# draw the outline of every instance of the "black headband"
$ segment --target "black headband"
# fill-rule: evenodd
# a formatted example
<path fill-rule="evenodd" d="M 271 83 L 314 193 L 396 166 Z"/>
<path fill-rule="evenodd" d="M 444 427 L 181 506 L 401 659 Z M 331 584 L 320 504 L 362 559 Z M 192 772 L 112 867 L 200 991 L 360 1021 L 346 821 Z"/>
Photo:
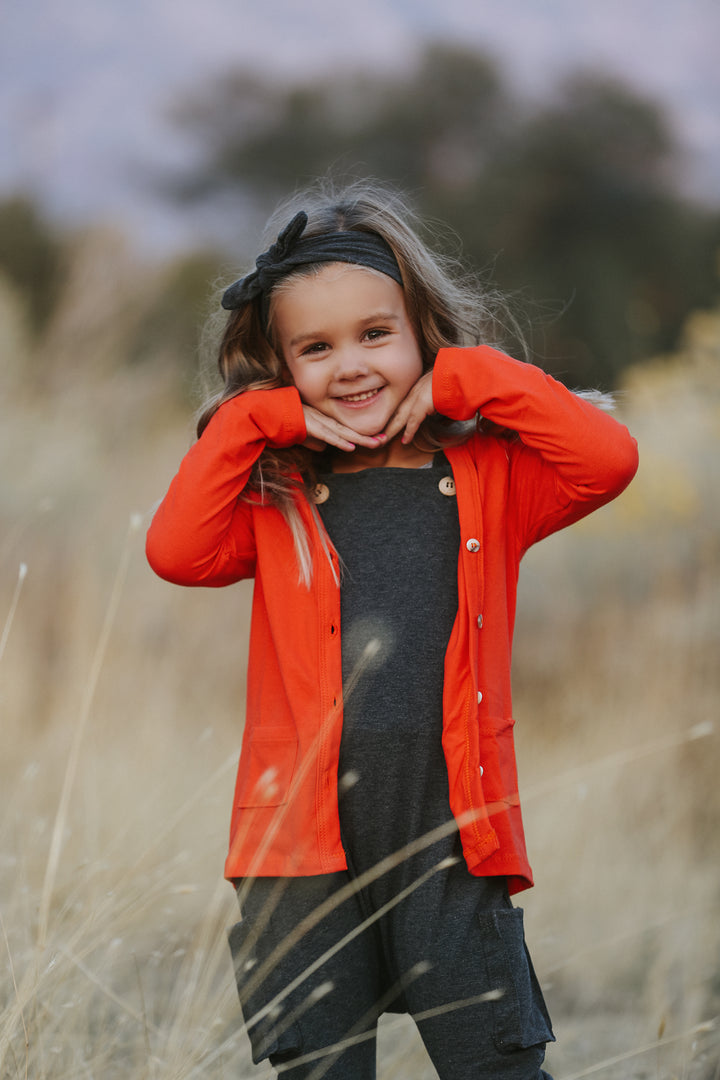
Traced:
<path fill-rule="evenodd" d="M 301 210 L 279 235 L 275 244 L 257 258 L 255 271 L 231 284 L 222 297 L 222 308 L 229 310 L 239 308 L 258 297 L 262 297 L 263 321 L 267 322 L 269 295 L 273 287 L 296 267 L 312 263 L 343 262 L 373 268 L 389 276 L 402 286 L 402 278 L 396 258 L 387 242 L 376 232 L 345 231 L 328 233 L 301 239 L 308 220 L 307 214 Z"/>

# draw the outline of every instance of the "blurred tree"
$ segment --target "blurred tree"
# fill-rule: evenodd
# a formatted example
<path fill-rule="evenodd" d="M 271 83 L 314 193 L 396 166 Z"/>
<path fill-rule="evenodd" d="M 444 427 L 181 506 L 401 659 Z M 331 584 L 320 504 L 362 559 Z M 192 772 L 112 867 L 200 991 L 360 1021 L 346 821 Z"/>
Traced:
<path fill-rule="evenodd" d="M 500 251 L 496 269 L 499 282 L 513 289 L 528 286 L 534 296 L 563 306 L 562 316 L 539 327 L 545 341 L 537 346 L 547 364 L 581 382 L 611 383 L 628 362 L 672 347 L 687 311 L 711 299 L 714 254 L 720 241 L 720 216 L 685 204 L 672 190 L 673 140 L 658 108 L 606 79 L 576 77 L 564 85 L 560 102 L 529 118 L 484 172 L 476 197 L 484 212 L 467 220 L 466 233 L 472 250 Z"/>
<path fill-rule="evenodd" d="M 0 202 L 0 267 L 26 304 L 29 329 L 34 333 L 39 333 L 45 328 L 60 296 L 64 261 L 64 243 L 30 199 L 20 194 Z"/>
<path fill-rule="evenodd" d="M 611 386 L 620 370 L 634 360 L 673 345 L 686 312 L 711 300 L 714 258 L 720 241 L 720 213 L 687 204 L 673 191 L 674 142 L 659 107 L 615 82 L 596 77 L 576 77 L 561 87 L 556 101 L 524 114 L 514 102 L 490 59 L 457 47 L 434 45 L 427 49 L 414 70 L 400 77 L 349 74 L 286 89 L 244 76 L 223 78 L 176 112 L 175 119 L 198 136 L 202 166 L 177 182 L 175 192 L 186 197 L 213 197 L 235 191 L 267 212 L 278 197 L 326 173 L 383 178 L 412 194 L 423 217 L 444 221 L 461 237 L 466 258 L 477 267 L 493 263 L 496 282 L 515 297 L 537 329 L 530 335 L 532 348 L 547 368 L 573 384 Z"/>
<path fill-rule="evenodd" d="M 260 194 L 265 205 L 332 169 L 390 179 L 411 191 L 428 186 L 455 189 L 477 179 L 507 121 L 510 107 L 493 62 L 476 53 L 437 44 L 427 50 L 418 69 L 409 78 L 353 73 L 286 89 L 248 76 L 226 76 L 175 110 L 174 120 L 195 133 L 204 149 L 201 166 L 176 183 L 177 194 L 193 197 L 243 185 Z"/>

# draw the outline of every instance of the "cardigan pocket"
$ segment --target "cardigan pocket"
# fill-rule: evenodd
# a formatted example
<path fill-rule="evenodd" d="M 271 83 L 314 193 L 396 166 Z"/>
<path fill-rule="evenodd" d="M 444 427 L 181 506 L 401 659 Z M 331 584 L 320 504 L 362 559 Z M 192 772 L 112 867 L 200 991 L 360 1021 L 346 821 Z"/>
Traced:
<path fill-rule="evenodd" d="M 276 807 L 287 803 L 298 752 L 298 743 L 296 734 L 285 727 L 264 727 L 253 731 L 241 754 L 236 785 L 235 806 L 239 808 Z"/>
<path fill-rule="evenodd" d="M 519 907 L 478 912 L 477 917 L 480 923 L 487 973 L 493 996 L 494 1042 L 499 1051 L 511 1052 L 555 1040 L 545 1002 L 524 940 L 523 911 Z"/>

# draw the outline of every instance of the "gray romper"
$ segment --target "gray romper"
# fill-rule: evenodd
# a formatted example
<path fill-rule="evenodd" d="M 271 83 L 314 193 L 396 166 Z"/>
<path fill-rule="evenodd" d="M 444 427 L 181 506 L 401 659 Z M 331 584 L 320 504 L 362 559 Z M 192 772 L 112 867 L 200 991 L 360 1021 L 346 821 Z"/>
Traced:
<path fill-rule="evenodd" d="M 320 476 L 330 495 L 318 508 L 342 562 L 341 633 L 345 697 L 338 781 L 340 825 L 349 870 L 334 874 L 288 879 L 262 878 L 238 884 L 243 920 L 230 932 L 240 995 L 256 1062 L 267 1056 L 292 1080 L 313 1076 L 357 1080 L 375 1077 L 374 1029 L 381 1012 L 411 1012 L 440 1077 L 455 1080 L 479 1076 L 537 1080 L 545 1043 L 553 1034 L 524 944 L 521 911 L 510 904 L 505 878 L 477 878 L 467 871 L 449 804 L 447 771 L 441 742 L 444 656 L 457 610 L 457 564 L 460 535 L 451 469 L 444 454 L 437 454 L 430 469 L 371 468 L 357 473 Z M 259 987 L 246 977 L 321 904 L 395 853 L 400 853 L 388 870 L 361 885 L 285 953 Z M 327 1056 L 312 1054 L 349 1037 L 352 1045 Z M 400 849 L 416 840 L 418 849 L 405 856 Z M 511 972 L 512 992 L 494 993 L 508 982 Z M 289 994 L 283 991 L 295 978 L 301 981 Z M 277 1009 L 262 1013 L 277 996 Z M 435 830 L 431 843 L 420 841 Z"/>

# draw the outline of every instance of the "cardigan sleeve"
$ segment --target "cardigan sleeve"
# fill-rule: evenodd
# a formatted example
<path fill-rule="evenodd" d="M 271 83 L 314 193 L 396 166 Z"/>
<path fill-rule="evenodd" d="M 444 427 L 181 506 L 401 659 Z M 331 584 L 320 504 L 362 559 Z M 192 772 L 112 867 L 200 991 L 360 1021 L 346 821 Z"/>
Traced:
<path fill-rule="evenodd" d="M 486 419 L 518 433 L 518 439 L 507 444 L 510 463 L 509 513 L 513 521 L 521 551 L 540 539 L 590 513 L 622 492 L 636 472 L 638 461 L 637 445 L 625 426 L 573 392 L 534 365 L 518 361 L 488 346 L 473 348 L 448 348 L 439 351 L 432 379 L 434 405 L 438 411 L 454 420 L 467 420 L 479 412 Z"/>
<path fill-rule="evenodd" d="M 294 387 L 245 392 L 223 403 L 211 419 L 202 435 L 185 456 L 176 475 L 155 514 L 147 534 L 146 552 L 149 563 L 158 575 L 176 584 L 222 586 L 254 575 L 255 553 L 251 503 L 240 498 L 247 484 L 252 467 L 266 446 L 287 447 L 303 441 L 307 434 L 299 393 Z"/>

